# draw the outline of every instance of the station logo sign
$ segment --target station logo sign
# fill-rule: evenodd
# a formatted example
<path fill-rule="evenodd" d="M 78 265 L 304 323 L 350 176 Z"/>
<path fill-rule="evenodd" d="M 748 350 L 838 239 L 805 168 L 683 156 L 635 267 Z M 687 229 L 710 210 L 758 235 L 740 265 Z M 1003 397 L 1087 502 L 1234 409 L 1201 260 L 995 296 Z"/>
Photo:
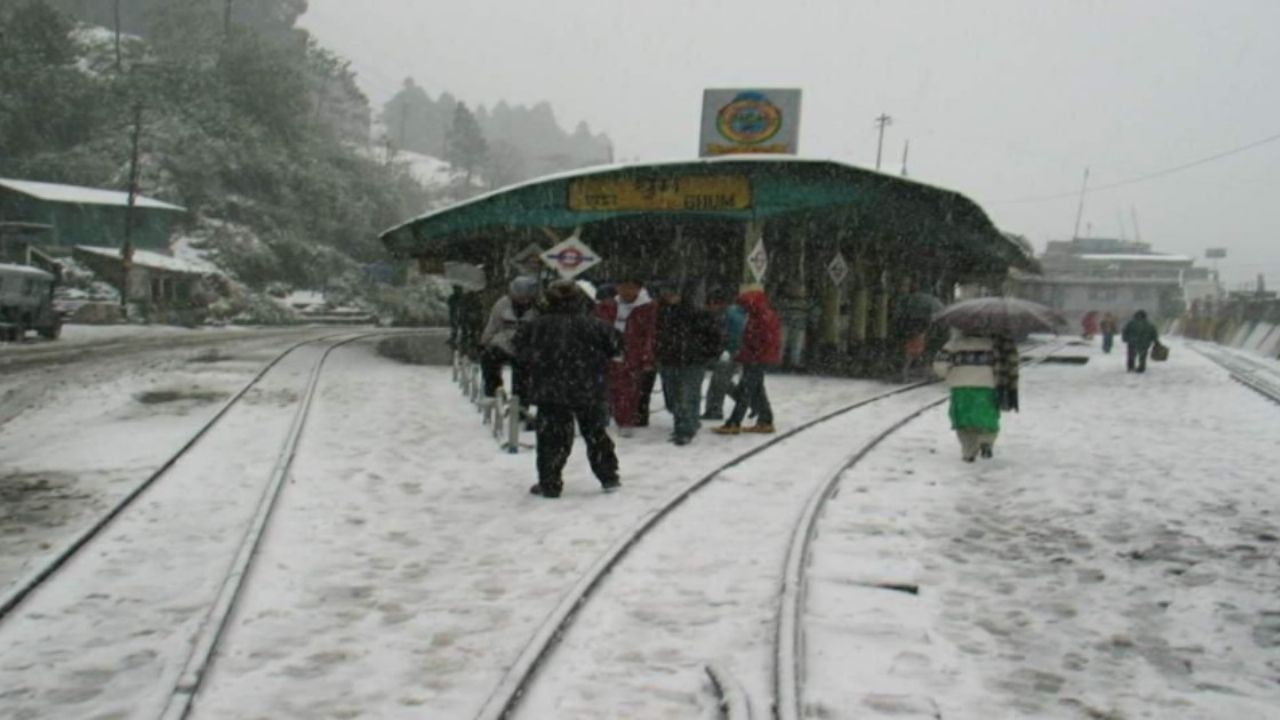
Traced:
<path fill-rule="evenodd" d="M 706 89 L 704 93 L 700 145 L 700 156 L 705 157 L 732 154 L 793 154 L 797 153 L 801 92 L 797 89 Z"/>
<path fill-rule="evenodd" d="M 571 279 L 600 263 L 602 258 L 575 235 L 570 237 L 540 255 L 542 262 L 557 272 L 561 278 Z"/>

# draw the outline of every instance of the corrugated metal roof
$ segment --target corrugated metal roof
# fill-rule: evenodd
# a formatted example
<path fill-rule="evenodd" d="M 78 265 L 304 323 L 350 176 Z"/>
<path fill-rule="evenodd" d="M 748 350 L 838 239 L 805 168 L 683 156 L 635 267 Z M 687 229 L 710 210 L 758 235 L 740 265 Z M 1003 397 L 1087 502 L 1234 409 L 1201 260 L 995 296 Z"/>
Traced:
<path fill-rule="evenodd" d="M 128 206 L 128 193 L 117 191 L 15 179 L 0 178 L 0 186 L 28 196 L 49 202 L 76 204 L 118 206 Z M 138 195 L 134 206 L 143 208 L 184 212 L 186 208 Z"/>
<path fill-rule="evenodd" d="M 53 275 L 43 270 L 28 266 L 4 263 L 0 263 L 0 272 L 42 278 L 40 279 L 53 280 Z"/>
<path fill-rule="evenodd" d="M 133 265 L 172 272 L 204 275 L 221 273 L 216 267 L 208 263 L 202 263 L 179 259 L 158 253 L 142 250 L 134 250 L 133 257 Z M 112 258 L 117 260 L 121 259 L 121 252 L 118 248 L 86 246 L 78 245 L 75 250 L 98 256 Z"/>

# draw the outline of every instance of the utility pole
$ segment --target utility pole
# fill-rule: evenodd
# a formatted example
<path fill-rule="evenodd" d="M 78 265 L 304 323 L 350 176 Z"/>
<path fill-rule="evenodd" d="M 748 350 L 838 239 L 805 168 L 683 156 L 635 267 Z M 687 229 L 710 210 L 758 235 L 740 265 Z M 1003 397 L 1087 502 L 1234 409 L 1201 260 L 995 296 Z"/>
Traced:
<path fill-rule="evenodd" d="M 1135 238 L 1136 242 L 1141 242 L 1142 239 L 1138 222 L 1138 217 L 1135 206 L 1131 205 L 1131 212 Z"/>
<path fill-rule="evenodd" d="M 114 0 L 114 35 L 115 67 L 117 74 L 121 72 L 122 68 L 121 27 L 121 19 L 120 10 L 121 0 Z"/>
<path fill-rule="evenodd" d="M 902 177 L 907 177 L 908 175 L 907 165 L 909 150 L 909 139 L 904 142 L 901 172 Z"/>
<path fill-rule="evenodd" d="M 229 42 L 231 34 L 231 29 L 232 7 L 233 0 L 224 0 L 224 40 Z"/>
<path fill-rule="evenodd" d="M 883 143 L 885 127 L 892 124 L 892 117 L 883 113 L 875 119 L 879 129 L 879 138 L 877 148 L 876 162 L 875 169 L 878 171 L 881 167 L 881 160 Z"/>
<path fill-rule="evenodd" d="M 139 192 L 140 158 L 140 140 L 142 125 L 142 100 L 138 99 L 134 102 L 130 163 L 128 197 L 125 218 L 124 236 L 121 250 L 122 268 L 121 297 L 121 306 L 127 314 L 130 280 L 130 273 L 133 262 L 134 249 L 132 237 L 135 221 L 135 209 Z"/>
<path fill-rule="evenodd" d="M 1074 240 L 1079 238 L 1079 229 L 1083 211 L 1085 196 L 1089 174 L 1089 168 L 1086 167 L 1079 201 L 1078 210 L 1075 222 L 1072 239 Z"/>

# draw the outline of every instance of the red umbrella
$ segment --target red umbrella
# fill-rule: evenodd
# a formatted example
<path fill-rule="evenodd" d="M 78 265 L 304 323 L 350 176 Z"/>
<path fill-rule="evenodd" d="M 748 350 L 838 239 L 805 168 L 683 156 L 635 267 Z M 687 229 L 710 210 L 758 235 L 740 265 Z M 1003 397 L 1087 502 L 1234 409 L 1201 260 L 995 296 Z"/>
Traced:
<path fill-rule="evenodd" d="M 1058 327 L 1067 325 L 1067 321 L 1050 308 L 1033 302 L 1011 297 L 983 297 L 954 303 L 934 315 L 934 320 L 969 334 L 1021 336 L 1034 332 L 1043 331 L 1056 332 Z"/>

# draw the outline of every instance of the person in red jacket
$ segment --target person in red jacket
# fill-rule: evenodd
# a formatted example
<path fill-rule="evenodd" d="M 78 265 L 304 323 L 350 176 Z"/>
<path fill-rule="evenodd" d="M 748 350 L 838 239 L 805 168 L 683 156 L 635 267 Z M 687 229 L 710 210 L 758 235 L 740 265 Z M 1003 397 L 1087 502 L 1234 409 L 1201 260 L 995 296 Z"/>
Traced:
<path fill-rule="evenodd" d="M 740 349 L 734 359 L 742 365 L 742 376 L 739 386 L 739 394 L 732 413 L 724 425 L 712 430 L 719 434 L 735 435 L 741 432 L 774 433 L 773 415 L 765 387 L 765 367 L 780 364 L 782 347 L 780 319 L 762 290 L 750 290 L 739 295 L 738 304 L 746 311 L 747 319 Z M 741 424 L 749 408 L 754 409 L 757 415 L 756 425 L 743 428 Z"/>
<path fill-rule="evenodd" d="M 609 395 L 613 416 L 618 426 L 618 435 L 631 438 L 638 423 L 643 377 L 655 369 L 655 341 L 657 326 L 657 308 L 640 282 L 633 278 L 620 281 L 616 287 L 617 295 L 596 305 L 596 315 L 623 334 L 624 347 L 622 355 L 609 364 Z"/>

